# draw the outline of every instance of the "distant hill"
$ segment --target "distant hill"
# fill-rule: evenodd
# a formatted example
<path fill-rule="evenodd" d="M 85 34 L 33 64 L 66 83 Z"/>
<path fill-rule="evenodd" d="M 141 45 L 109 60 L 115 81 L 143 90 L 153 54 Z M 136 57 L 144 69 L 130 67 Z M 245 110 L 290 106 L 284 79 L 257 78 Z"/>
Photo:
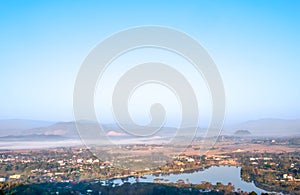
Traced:
<path fill-rule="evenodd" d="M 29 129 L 46 126 L 52 125 L 55 122 L 45 121 L 34 120 L 18 119 L 9 119 L 7 120 L 0 120 L 0 136 L 15 135 L 19 135 L 24 130 Z"/>
<path fill-rule="evenodd" d="M 57 135 L 74 138 L 79 138 L 79 136 L 77 130 L 76 123 L 72 121 L 70 122 L 60 122 L 49 126 L 30 129 L 25 129 L 27 130 L 22 131 L 22 135 L 29 135 L 33 134 L 42 135 Z M 104 129 L 107 135 L 111 137 L 119 137 L 121 138 L 125 136 L 126 137 L 134 137 L 136 136 L 129 135 L 122 129 L 116 125 L 110 124 L 105 124 L 107 125 L 103 125 L 105 129 Z M 158 135 L 165 137 L 173 136 L 176 132 L 176 128 L 164 128 L 159 131 Z M 88 130 L 86 131 L 92 130 L 97 125 L 99 125 L 95 122 L 89 121 L 79 121 L 78 125 L 80 125 L 86 129 Z"/>
<path fill-rule="evenodd" d="M 22 131 L 22 135 L 30 135 L 34 134 L 39 135 L 57 135 L 72 138 L 79 138 L 79 135 L 77 130 L 76 122 L 72 121 L 68 122 L 59 122 L 49 126 L 41 127 L 38 128 L 28 129 Z M 79 121 L 77 124 L 84 128 L 88 131 L 90 130 L 95 129 L 98 124 L 97 122 L 87 121 Z M 104 125 L 107 133 L 113 131 L 117 132 L 115 133 L 121 133 L 120 129 L 112 125 Z"/>
<path fill-rule="evenodd" d="M 251 134 L 251 132 L 247 130 L 238 130 L 233 134 L 236 136 L 250 136 Z"/>
<path fill-rule="evenodd" d="M 236 131 L 242 129 L 246 129 L 250 130 L 252 135 L 255 136 L 287 136 L 300 135 L 300 119 L 289 120 L 281 119 L 267 118 L 265 119 L 253 120 L 233 125 L 228 126 L 223 129 L 225 129 L 224 133 L 231 134 L 232 134 Z"/>
<path fill-rule="evenodd" d="M 56 135 L 72 137 L 78 137 L 76 126 L 75 122 L 59 122 L 51 125 L 35 128 L 34 128 L 23 130 L 21 134 L 24 135 L 36 134 L 39 135 Z"/>

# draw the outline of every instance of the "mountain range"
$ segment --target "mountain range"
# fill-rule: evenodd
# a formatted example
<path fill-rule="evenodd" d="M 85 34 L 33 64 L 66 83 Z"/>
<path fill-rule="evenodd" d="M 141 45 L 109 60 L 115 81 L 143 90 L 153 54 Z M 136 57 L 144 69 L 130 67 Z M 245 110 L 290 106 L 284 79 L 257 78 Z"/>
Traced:
<path fill-rule="evenodd" d="M 59 138 L 78 139 L 79 137 L 76 127 L 76 123 L 74 121 L 66 122 L 57 122 L 29 120 L 15 119 L 8 120 L 0 120 L 0 137 L 2 137 L 1 141 L 5 137 L 12 139 L 20 138 L 25 135 L 26 137 L 35 135 L 36 138 L 46 139 L 48 137 L 50 138 L 48 139 Z M 291 120 L 279 119 L 272 119 L 263 119 L 248 121 L 242 123 L 231 125 L 225 126 L 220 134 L 229 135 L 233 135 L 238 130 L 246 130 L 250 132 L 252 136 L 287 136 L 300 135 L 300 119 Z M 123 137 L 127 134 L 120 128 L 115 125 L 109 124 L 105 125 L 106 135 L 112 137 Z M 176 128 L 164 128 L 155 136 L 160 137 L 172 137 L 176 131 Z M 85 121 L 79 122 L 80 125 L 88 125 L 92 128 L 96 123 Z"/>

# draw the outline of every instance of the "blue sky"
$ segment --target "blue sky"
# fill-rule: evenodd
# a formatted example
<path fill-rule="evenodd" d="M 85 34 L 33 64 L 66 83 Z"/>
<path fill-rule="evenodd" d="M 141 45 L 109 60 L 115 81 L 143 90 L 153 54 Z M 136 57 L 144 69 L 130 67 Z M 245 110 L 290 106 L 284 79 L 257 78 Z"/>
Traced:
<path fill-rule="evenodd" d="M 300 47 L 300 1 L 170 1 L 166 2 L 156 1 L 113 1 L 107 2 L 91 1 L 23 1 L 0 1 L 0 92 L 0 119 L 15 118 L 20 118 L 50 120 L 73 120 L 72 98 L 74 83 L 78 71 L 82 62 L 94 46 L 111 34 L 126 28 L 143 25 L 159 25 L 168 26 L 187 33 L 201 43 L 207 50 L 216 63 L 222 76 L 226 92 L 227 102 L 227 121 L 231 122 L 264 118 L 300 118 L 300 59 L 299 55 Z"/>

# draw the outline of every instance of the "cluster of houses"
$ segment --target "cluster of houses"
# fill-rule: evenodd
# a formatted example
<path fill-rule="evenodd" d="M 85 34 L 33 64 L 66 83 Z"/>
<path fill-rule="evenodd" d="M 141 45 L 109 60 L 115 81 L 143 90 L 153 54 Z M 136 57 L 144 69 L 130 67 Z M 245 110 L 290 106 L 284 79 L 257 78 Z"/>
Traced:
<path fill-rule="evenodd" d="M 66 175 L 65 170 L 71 167 L 77 168 L 72 172 L 79 172 L 84 171 L 85 168 L 91 168 L 91 166 L 95 164 L 99 165 L 100 169 L 104 169 L 111 165 L 110 161 L 102 162 L 98 159 L 81 155 L 85 149 L 78 149 L 72 152 L 75 154 L 71 157 L 65 156 L 63 152 L 56 157 L 50 157 L 46 155 L 42 152 L 38 152 L 34 155 L 32 155 L 28 152 L 13 154 L 15 153 L 4 153 L 0 154 L 0 166 L 4 167 L 11 166 L 27 165 L 32 164 L 37 162 L 42 163 L 53 164 L 56 168 L 58 165 L 58 169 L 44 168 L 46 169 L 40 168 L 35 168 L 30 170 L 30 174 L 25 176 L 22 171 L 25 170 L 20 170 L 13 174 L 9 175 L 7 171 L 2 170 L 0 174 L 0 182 L 5 182 L 9 180 L 14 180 L 25 179 L 28 177 L 36 175 L 43 179 L 47 178 L 47 181 L 55 181 L 57 177 L 61 176 Z"/>

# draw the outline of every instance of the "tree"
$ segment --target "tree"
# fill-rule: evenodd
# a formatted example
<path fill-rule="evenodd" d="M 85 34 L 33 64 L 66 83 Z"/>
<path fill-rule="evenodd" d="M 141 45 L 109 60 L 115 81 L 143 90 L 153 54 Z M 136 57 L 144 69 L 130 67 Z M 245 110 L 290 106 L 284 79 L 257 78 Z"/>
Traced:
<path fill-rule="evenodd" d="M 257 193 L 253 191 L 248 194 L 250 195 L 257 195 Z"/>

